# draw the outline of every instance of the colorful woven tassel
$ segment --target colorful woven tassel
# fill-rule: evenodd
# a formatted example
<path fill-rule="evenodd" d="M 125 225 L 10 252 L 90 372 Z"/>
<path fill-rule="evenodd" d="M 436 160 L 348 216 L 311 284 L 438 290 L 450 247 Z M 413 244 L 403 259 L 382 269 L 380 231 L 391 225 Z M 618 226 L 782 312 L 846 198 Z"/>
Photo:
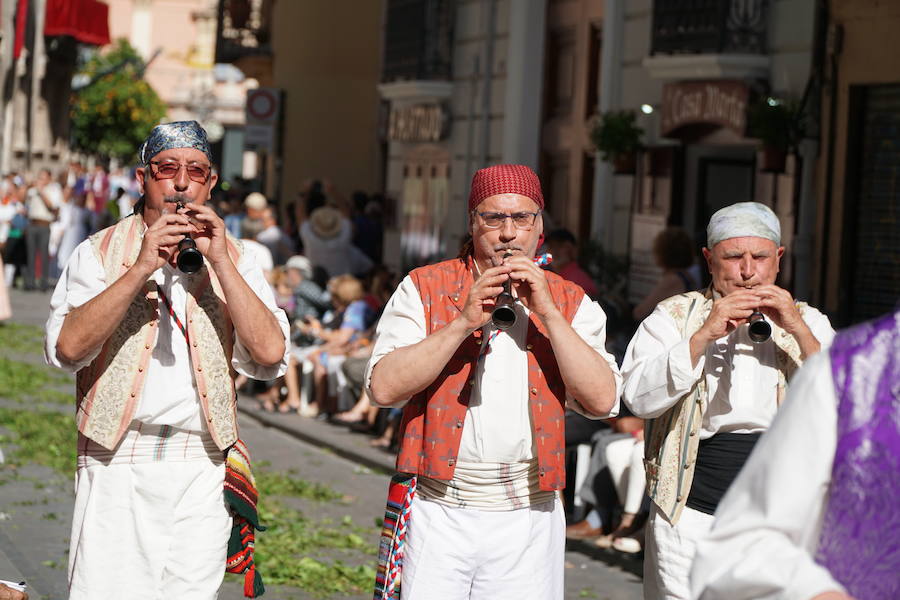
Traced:
<path fill-rule="evenodd" d="M 256 569 L 254 561 L 255 531 L 264 531 L 265 527 L 260 524 L 257 511 L 258 493 L 250 466 L 250 454 L 245 444 L 240 439 L 226 451 L 225 499 L 233 515 L 232 531 L 228 544 L 226 572 L 244 575 L 244 596 L 250 598 L 255 598 L 265 593 L 265 588 L 261 577 Z"/>

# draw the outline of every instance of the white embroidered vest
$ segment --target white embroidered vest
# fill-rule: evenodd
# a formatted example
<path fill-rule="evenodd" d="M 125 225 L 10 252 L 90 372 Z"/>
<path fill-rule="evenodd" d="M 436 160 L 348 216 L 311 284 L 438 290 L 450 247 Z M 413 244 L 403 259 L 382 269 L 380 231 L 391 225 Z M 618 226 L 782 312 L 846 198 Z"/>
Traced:
<path fill-rule="evenodd" d="M 143 391 L 144 379 L 156 340 L 159 316 L 159 300 L 154 279 L 149 279 L 133 300 L 120 324 L 106 341 L 94 362 L 78 371 L 76 379 L 77 423 L 80 432 L 107 449 L 114 449 L 129 426 Z M 186 316 L 191 362 L 203 412 L 213 439 L 219 448 L 226 449 L 237 439 L 236 396 L 230 371 L 234 332 L 220 284 L 208 264 L 193 276 L 189 285 Z M 144 225 L 140 215 L 126 217 L 115 225 L 90 236 L 91 243 L 110 285 L 130 268 L 138 257 Z M 229 256 L 237 263 L 242 251 L 241 242 L 228 237 Z"/>
<path fill-rule="evenodd" d="M 704 372 L 692 389 L 673 406 L 659 417 L 645 420 L 645 465 L 648 494 L 672 525 L 677 522 L 690 492 L 699 445 L 699 432 L 708 403 L 708 392 Z M 675 322 L 684 339 L 688 339 L 699 330 L 710 314 L 713 302 L 711 294 L 692 291 L 669 298 L 658 304 Z M 770 321 L 775 350 L 778 379 L 776 400 L 779 407 L 785 395 L 786 383 L 802 362 L 799 345 L 794 337 Z M 802 314 L 806 303 L 796 303 Z"/>

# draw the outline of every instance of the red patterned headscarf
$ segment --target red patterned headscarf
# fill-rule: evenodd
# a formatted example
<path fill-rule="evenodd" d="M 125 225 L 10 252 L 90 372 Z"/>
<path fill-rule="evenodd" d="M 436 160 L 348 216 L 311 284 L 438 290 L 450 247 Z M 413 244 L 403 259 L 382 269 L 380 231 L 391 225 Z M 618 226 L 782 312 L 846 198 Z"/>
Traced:
<path fill-rule="evenodd" d="M 469 211 L 473 210 L 485 199 L 494 195 L 514 193 L 526 196 L 538 204 L 539 208 L 544 209 L 544 200 L 539 179 L 535 172 L 529 166 L 504 164 L 492 166 L 478 170 L 473 177 L 469 199 Z"/>

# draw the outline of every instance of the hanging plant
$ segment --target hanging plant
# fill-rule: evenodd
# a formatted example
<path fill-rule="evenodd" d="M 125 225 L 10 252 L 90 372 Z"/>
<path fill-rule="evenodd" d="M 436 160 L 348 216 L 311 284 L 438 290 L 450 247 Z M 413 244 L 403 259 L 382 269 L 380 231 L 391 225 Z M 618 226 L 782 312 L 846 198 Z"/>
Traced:
<path fill-rule="evenodd" d="M 761 140 L 762 160 L 761 169 L 766 172 L 774 172 L 779 173 L 784 171 L 787 154 L 794 152 L 805 134 L 805 117 L 799 102 L 766 97 L 752 104 L 748 112 L 748 135 Z"/>
<path fill-rule="evenodd" d="M 641 138 L 645 131 L 636 124 L 637 115 L 634 111 L 626 110 L 618 111 L 608 111 L 603 113 L 591 132 L 591 140 L 603 161 L 613 163 L 615 173 L 634 173 L 636 164 L 636 153 L 642 149 Z"/>

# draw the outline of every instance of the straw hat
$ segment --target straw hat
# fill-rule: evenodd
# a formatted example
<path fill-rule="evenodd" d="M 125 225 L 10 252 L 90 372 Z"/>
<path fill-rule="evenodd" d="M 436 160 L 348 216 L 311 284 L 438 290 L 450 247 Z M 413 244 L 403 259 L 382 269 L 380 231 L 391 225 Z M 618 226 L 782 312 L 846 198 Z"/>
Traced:
<path fill-rule="evenodd" d="M 310 216 L 310 225 L 313 233 L 322 239 L 329 239 L 335 237 L 340 233 L 342 224 L 342 215 L 338 210 L 330 206 L 323 206 L 314 210 Z"/>

